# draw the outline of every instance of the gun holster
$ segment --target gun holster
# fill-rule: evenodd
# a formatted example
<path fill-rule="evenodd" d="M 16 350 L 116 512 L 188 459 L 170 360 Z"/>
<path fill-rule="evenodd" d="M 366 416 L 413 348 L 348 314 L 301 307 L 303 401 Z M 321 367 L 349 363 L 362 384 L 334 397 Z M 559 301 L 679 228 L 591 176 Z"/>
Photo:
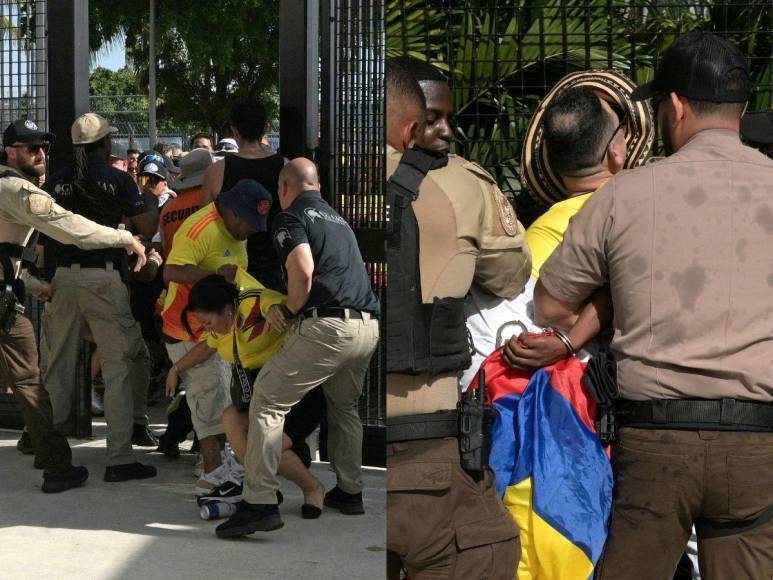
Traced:
<path fill-rule="evenodd" d="M 591 358 L 581 380 L 583 385 L 597 404 L 597 414 L 595 425 L 597 434 L 602 443 L 607 444 L 616 441 L 615 401 L 620 397 L 616 377 L 616 367 L 614 359 L 608 351 L 601 350 L 598 354 Z"/>
<path fill-rule="evenodd" d="M 8 254 L 4 248 L 0 247 L 0 262 L 3 268 L 4 279 L 0 285 L 0 336 L 8 336 L 15 324 L 18 315 L 23 315 L 25 311 L 25 307 L 21 304 L 17 296 L 17 292 L 23 292 L 23 283 L 15 278 L 15 272 L 12 263 Z"/>
<path fill-rule="evenodd" d="M 458 404 L 459 428 L 459 442 L 461 466 L 474 477 L 480 477 L 489 465 L 489 459 L 492 443 L 492 427 L 495 414 L 495 409 L 486 401 L 485 373 L 481 368 L 478 375 L 479 381 L 478 389 L 463 393 Z"/>

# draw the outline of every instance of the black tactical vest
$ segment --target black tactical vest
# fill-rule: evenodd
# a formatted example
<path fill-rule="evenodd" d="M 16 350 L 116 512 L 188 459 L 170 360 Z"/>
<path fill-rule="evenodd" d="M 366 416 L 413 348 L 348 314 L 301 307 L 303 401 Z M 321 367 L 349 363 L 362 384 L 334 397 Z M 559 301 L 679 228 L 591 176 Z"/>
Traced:
<path fill-rule="evenodd" d="M 429 171 L 448 165 L 448 156 L 417 147 L 405 151 L 396 170 L 387 182 L 386 189 L 387 217 L 386 246 L 388 279 L 386 307 L 387 373 L 415 374 L 428 373 L 432 376 L 466 369 L 471 363 L 470 345 L 465 322 L 464 299 L 454 298 L 434 298 L 430 305 L 422 302 L 419 254 L 419 230 L 412 204 L 418 197 L 420 184 Z"/>

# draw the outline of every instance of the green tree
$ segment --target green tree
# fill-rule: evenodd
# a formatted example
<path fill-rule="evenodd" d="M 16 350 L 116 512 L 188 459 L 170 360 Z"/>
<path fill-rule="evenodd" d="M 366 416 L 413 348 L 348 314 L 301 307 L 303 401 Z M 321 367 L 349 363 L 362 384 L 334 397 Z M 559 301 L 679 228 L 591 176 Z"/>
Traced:
<path fill-rule="evenodd" d="M 114 71 L 103 67 L 99 67 L 91 72 L 89 80 L 89 95 L 94 96 L 136 95 L 141 92 L 137 78 L 133 71 L 127 67 Z"/>
<path fill-rule="evenodd" d="M 237 97 L 248 96 L 262 99 L 271 110 L 275 106 L 278 83 L 278 24 L 279 0 L 231 0 L 216 2 L 156 2 L 156 37 L 158 116 L 160 123 L 181 126 L 207 127 L 221 134 L 227 123 L 228 105 Z M 147 93 L 148 63 L 149 11 L 146 3 L 110 0 L 90 0 L 90 47 L 93 52 L 123 34 L 126 39 L 127 61 L 136 75 L 142 93 Z"/>

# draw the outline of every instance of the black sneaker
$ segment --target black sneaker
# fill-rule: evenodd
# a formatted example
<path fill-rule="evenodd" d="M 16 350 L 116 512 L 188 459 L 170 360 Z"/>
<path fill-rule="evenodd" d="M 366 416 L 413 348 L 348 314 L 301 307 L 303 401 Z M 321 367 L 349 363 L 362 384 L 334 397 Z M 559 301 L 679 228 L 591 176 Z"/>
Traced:
<path fill-rule="evenodd" d="M 218 538 L 233 538 L 261 531 L 273 531 L 284 527 L 277 504 L 250 504 L 242 501 L 238 506 L 237 512 L 215 529 Z"/>
<path fill-rule="evenodd" d="M 88 478 L 88 470 L 83 466 L 71 466 L 63 471 L 51 471 L 44 473 L 42 489 L 43 493 L 58 493 L 82 485 Z"/>
<path fill-rule="evenodd" d="M 338 509 L 342 513 L 348 515 L 360 515 L 365 513 L 364 510 L 361 493 L 353 494 L 346 493 L 337 486 L 325 494 L 324 505 L 331 508 Z"/>
<path fill-rule="evenodd" d="M 157 471 L 155 467 L 142 464 L 138 462 L 133 463 L 106 467 L 104 477 L 104 481 L 109 482 L 121 482 L 136 479 L 142 479 L 151 478 L 157 475 Z"/>
<path fill-rule="evenodd" d="M 133 445 L 141 447 L 157 447 L 159 443 L 158 439 L 154 433 L 146 426 L 134 423 L 133 427 L 132 442 Z"/>
<path fill-rule="evenodd" d="M 243 486 L 233 481 L 227 481 L 208 493 L 197 496 L 197 503 L 200 507 L 210 502 L 239 503 L 242 499 Z"/>
<path fill-rule="evenodd" d="M 34 454 L 34 452 L 31 441 L 31 437 L 27 431 L 24 431 L 18 441 L 16 446 L 18 451 L 26 455 L 30 455 Z"/>

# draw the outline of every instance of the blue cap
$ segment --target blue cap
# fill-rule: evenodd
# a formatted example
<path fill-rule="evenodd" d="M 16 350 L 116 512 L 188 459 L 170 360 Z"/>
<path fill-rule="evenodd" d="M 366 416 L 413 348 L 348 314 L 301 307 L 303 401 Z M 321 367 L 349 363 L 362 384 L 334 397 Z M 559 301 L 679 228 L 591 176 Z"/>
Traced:
<path fill-rule="evenodd" d="M 257 181 L 250 179 L 240 179 L 230 190 L 220 193 L 217 199 L 222 206 L 230 209 L 242 220 L 250 225 L 257 231 L 268 231 L 267 220 L 273 201 L 272 195 Z"/>

